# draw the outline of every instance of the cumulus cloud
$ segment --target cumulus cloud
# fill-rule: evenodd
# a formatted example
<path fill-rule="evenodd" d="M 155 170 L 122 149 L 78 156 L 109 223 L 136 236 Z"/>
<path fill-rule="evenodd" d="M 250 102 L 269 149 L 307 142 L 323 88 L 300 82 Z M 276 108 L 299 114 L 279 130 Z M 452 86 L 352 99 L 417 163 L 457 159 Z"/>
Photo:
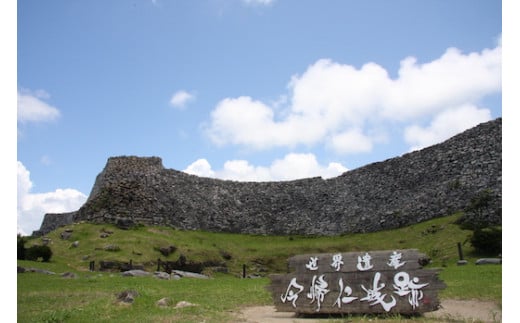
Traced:
<path fill-rule="evenodd" d="M 222 170 L 213 170 L 209 162 L 205 159 L 199 159 L 187 167 L 184 172 L 200 176 L 217 178 L 221 179 L 243 181 L 275 181 L 290 180 L 320 176 L 324 178 L 329 178 L 337 176 L 349 170 L 338 162 L 332 162 L 325 166 L 319 164 L 314 154 L 289 153 L 282 159 L 275 159 L 269 167 L 251 165 L 247 160 L 233 160 L 225 162 Z"/>
<path fill-rule="evenodd" d="M 170 105 L 174 107 L 179 109 L 183 109 L 186 107 L 187 103 L 194 100 L 195 99 L 195 95 L 186 91 L 182 90 L 179 90 L 173 94 L 170 100 Z"/>
<path fill-rule="evenodd" d="M 39 229 L 45 213 L 57 213 L 74 211 L 80 208 L 87 199 L 86 195 L 74 189 L 57 189 L 53 192 L 37 193 L 32 193 L 33 184 L 30 178 L 30 173 L 21 162 L 17 162 L 17 205 L 18 233 L 25 235 L 29 235 L 33 231 Z"/>
<path fill-rule="evenodd" d="M 448 48 L 440 58 L 421 64 L 415 57 L 408 57 L 402 60 L 396 78 L 391 78 L 383 67 L 373 62 L 365 64 L 359 68 L 327 59 L 321 59 L 309 66 L 302 75 L 293 75 L 288 85 L 287 106 L 285 110 L 247 96 L 222 99 L 212 111 L 207 133 L 213 142 L 220 145 L 240 145 L 255 149 L 267 149 L 275 147 L 294 147 L 300 145 L 310 146 L 322 143 L 340 154 L 369 153 L 384 134 L 384 125 L 397 124 L 406 126 L 425 119 L 429 120 L 458 111 L 464 107 L 477 105 L 485 96 L 501 92 L 501 44 L 496 47 L 466 54 L 455 48 Z M 466 129 L 454 125 L 437 130 L 444 132 L 431 137 L 437 140 Z M 485 108 L 465 109 L 469 120 L 482 120 Z M 420 143 L 411 143 L 415 146 Z"/>
<path fill-rule="evenodd" d="M 417 125 L 408 126 L 405 130 L 405 140 L 411 147 L 411 151 L 421 149 L 443 141 L 465 130 L 491 119 L 490 111 L 486 109 L 481 109 L 472 105 L 465 105 L 451 110 L 447 110 L 437 115 L 427 127 L 421 127 Z"/>
<path fill-rule="evenodd" d="M 49 99 L 50 95 L 44 91 L 40 90 L 33 92 L 26 90 L 17 93 L 17 120 L 22 123 L 31 122 L 43 122 L 55 120 L 60 116 L 59 110 L 55 107 L 43 101 Z"/>
<path fill-rule="evenodd" d="M 198 159 L 187 167 L 184 171 L 185 172 L 189 174 L 201 176 L 206 177 L 214 177 L 215 175 L 214 171 L 211 169 L 211 165 L 209 163 L 206 159 Z"/>
<path fill-rule="evenodd" d="M 373 143 L 373 139 L 366 135 L 362 133 L 361 129 L 352 129 L 333 135 L 330 141 L 332 146 L 334 150 L 340 153 L 353 153 L 368 152 L 372 150 Z"/>
<path fill-rule="evenodd" d="M 234 144 L 248 146 L 253 148 L 262 149 L 280 146 L 291 146 L 299 143 L 312 144 L 316 143 L 320 138 L 326 134 L 326 129 L 320 120 L 313 120 L 310 116 L 298 115 L 291 115 L 287 119 L 279 121 L 275 120 L 274 110 L 269 106 L 262 102 L 254 100 L 251 97 L 244 96 L 236 98 L 229 98 L 222 100 L 212 112 L 211 117 L 211 125 L 208 133 L 211 139 L 214 143 L 222 145 L 231 143 Z"/>

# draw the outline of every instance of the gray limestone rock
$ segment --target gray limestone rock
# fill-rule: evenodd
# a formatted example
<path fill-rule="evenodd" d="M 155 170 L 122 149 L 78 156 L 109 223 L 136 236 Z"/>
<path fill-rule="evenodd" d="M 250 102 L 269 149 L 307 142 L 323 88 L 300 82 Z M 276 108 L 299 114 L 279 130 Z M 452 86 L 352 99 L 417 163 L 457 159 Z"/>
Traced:
<path fill-rule="evenodd" d="M 62 225 L 83 221 L 103 224 L 110 223 L 126 229 L 139 225 L 161 225 L 188 230 L 277 235 L 336 235 L 393 229 L 451 214 L 466 209 L 480 192 L 489 191 L 491 199 L 488 207 L 479 214 L 479 220 L 494 225 L 501 225 L 502 181 L 502 119 L 498 118 L 465 131 L 441 143 L 416 151 L 348 171 L 337 177 L 325 179 L 319 177 L 288 181 L 268 182 L 241 182 L 200 177 L 163 167 L 160 157 L 119 156 L 109 158 L 105 167 L 98 176 L 86 203 L 76 212 L 57 214 L 46 214 L 38 234 L 45 234 Z"/>

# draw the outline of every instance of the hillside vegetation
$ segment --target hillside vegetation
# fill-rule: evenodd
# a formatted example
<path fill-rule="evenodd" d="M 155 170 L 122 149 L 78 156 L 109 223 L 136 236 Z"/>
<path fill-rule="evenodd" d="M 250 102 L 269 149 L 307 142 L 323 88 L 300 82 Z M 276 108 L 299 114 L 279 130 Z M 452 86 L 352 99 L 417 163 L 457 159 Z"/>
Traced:
<path fill-rule="evenodd" d="M 439 266 L 458 260 L 457 242 L 463 243 L 464 255 L 470 258 L 477 256 L 472 254 L 472 248 L 468 241 L 471 231 L 463 230 L 454 222 L 461 215 L 457 214 L 452 216 L 436 219 L 394 230 L 383 231 L 375 233 L 353 234 L 329 237 L 287 236 L 272 236 L 205 232 L 177 230 L 169 227 L 141 226 L 128 230 L 123 230 L 109 224 L 101 225 L 82 223 L 69 225 L 58 229 L 44 237 L 52 239 L 49 244 L 53 252 L 52 263 L 68 267 L 73 270 L 88 271 L 90 261 L 121 261 L 144 265 L 147 270 L 156 270 L 156 263 L 159 258 L 163 261 L 175 261 L 182 255 L 186 257 L 187 261 L 220 263 L 228 268 L 229 272 L 235 274 L 241 273 L 244 263 L 249 273 L 262 274 L 287 271 L 286 260 L 293 255 L 311 253 L 360 251 L 398 249 L 417 249 L 430 257 L 432 266 Z M 174 246 L 177 250 L 166 257 L 159 251 L 160 247 Z M 34 238 L 25 245 L 41 244 L 42 238 Z M 68 230 L 72 230 L 70 237 L 63 239 L 59 235 Z M 110 232 L 106 238 L 99 237 L 106 232 Z M 77 247 L 72 246 L 77 240 Z"/>
<path fill-rule="evenodd" d="M 187 322 L 225 322 L 230 320 L 231 312 L 247 305 L 272 305 L 271 295 L 264 289 L 269 283 L 268 274 L 287 272 L 287 258 L 299 254 L 401 249 L 417 249 L 432 259 L 428 267 L 443 268 L 439 277 L 449 286 L 439 294 L 441 298 L 475 299 L 491 300 L 501 305 L 501 265 L 475 266 L 475 259 L 486 255 L 475 254 L 467 239 L 472 231 L 462 230 L 455 222 L 460 213 L 394 230 L 329 237 L 271 236 L 213 233 L 198 231 L 185 231 L 164 227 L 149 227 L 141 226 L 128 230 L 121 230 L 114 226 L 82 223 L 59 228 L 44 237 L 50 239 L 49 245 L 54 253 L 50 262 L 18 261 L 18 266 L 47 269 L 56 273 L 73 272 L 79 276 L 75 279 L 66 279 L 56 275 L 33 273 L 18 274 L 18 322 L 98 321 Z M 116 273 L 89 272 L 89 261 L 114 260 L 142 264 L 147 271 L 156 271 L 158 259 L 176 261 L 183 254 L 188 261 L 213 262 L 227 268 L 228 274 L 217 272 L 210 266 L 203 271 L 214 279 L 207 280 L 186 279 L 165 281 L 150 277 L 122 277 Z M 126 289 L 135 289 L 140 295 L 131 307 L 115 306 L 115 295 Z M 198 305 L 179 310 L 171 306 L 165 309 L 158 308 L 153 304 L 162 297 L 170 297 L 174 303 L 183 300 Z M 465 266 L 457 266 L 458 255 L 457 242 L 463 243 L 463 252 L 469 263 Z M 175 246 L 176 251 L 166 257 L 159 252 L 160 247 Z M 240 279 L 243 265 L 247 266 L 247 274 L 262 277 L 257 279 Z M 31 238 L 25 245 L 41 244 L 42 238 Z M 67 241 L 59 236 L 67 230 L 73 230 Z M 110 232 L 107 237 L 101 239 L 100 234 Z M 109 245 L 118 247 L 107 248 L 118 251 L 105 250 Z"/>

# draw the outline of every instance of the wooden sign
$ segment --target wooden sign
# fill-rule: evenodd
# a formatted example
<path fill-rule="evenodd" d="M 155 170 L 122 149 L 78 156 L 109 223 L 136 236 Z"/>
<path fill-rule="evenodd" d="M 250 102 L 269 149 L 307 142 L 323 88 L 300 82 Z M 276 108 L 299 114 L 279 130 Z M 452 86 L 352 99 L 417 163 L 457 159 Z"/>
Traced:
<path fill-rule="evenodd" d="M 268 288 L 271 292 L 277 312 L 292 312 L 310 314 L 343 314 L 353 313 L 365 314 L 388 313 L 415 314 L 438 310 L 440 304 L 437 295 L 438 290 L 445 288 L 445 284 L 438 279 L 438 269 L 422 269 L 420 262 L 427 257 L 414 249 L 401 250 L 298 255 L 289 259 L 289 267 L 294 271 L 289 274 L 270 275 L 271 284 Z"/>

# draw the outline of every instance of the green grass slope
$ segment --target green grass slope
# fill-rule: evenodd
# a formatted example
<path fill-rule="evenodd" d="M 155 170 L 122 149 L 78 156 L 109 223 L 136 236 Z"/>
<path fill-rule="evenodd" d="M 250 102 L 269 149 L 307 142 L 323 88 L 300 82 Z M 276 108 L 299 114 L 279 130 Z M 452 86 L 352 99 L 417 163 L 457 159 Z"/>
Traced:
<path fill-rule="evenodd" d="M 474 261 L 483 255 L 474 254 L 467 240 L 472 231 L 461 230 L 455 222 L 459 215 L 440 218 L 399 229 L 374 233 L 358 234 L 330 237 L 274 236 L 246 235 L 177 230 L 164 227 L 140 227 L 129 230 L 121 230 L 113 226 L 82 223 L 60 228 L 47 235 L 53 254 L 50 263 L 18 261 L 19 266 L 45 269 L 58 273 L 73 272 L 79 275 L 77 279 L 67 279 L 59 276 L 34 273 L 22 273 L 17 276 L 18 322 L 80 322 L 84 321 L 109 322 L 137 321 L 142 322 L 223 322 L 230 320 L 230 312 L 244 305 L 261 305 L 272 304 L 271 297 L 265 288 L 269 283 L 268 274 L 287 271 L 287 258 L 298 254 L 403 249 L 417 249 L 431 258 L 432 262 L 427 266 L 443 268 L 439 277 L 449 286 L 439 294 L 441 298 L 477 299 L 494 301 L 501 305 L 502 286 L 500 265 L 475 266 Z M 210 268 L 205 271 L 214 279 L 206 280 L 186 279 L 165 281 L 152 277 L 122 277 L 117 273 L 89 272 L 89 261 L 114 260 L 143 264 L 148 271 L 155 271 L 157 259 L 176 261 L 182 253 L 189 261 L 209 261 L 225 264 L 230 274 L 213 273 Z M 136 289 L 140 295 L 131 306 L 115 305 L 115 295 L 126 289 Z M 174 303 L 182 300 L 197 304 L 197 306 L 180 309 L 173 307 L 159 308 L 153 304 L 162 297 L 170 297 Z M 457 242 L 463 243 L 463 252 L 469 264 L 465 266 L 457 266 L 458 255 Z M 177 248 L 174 253 L 164 258 L 158 248 L 173 245 Z M 244 264 L 248 273 L 265 277 L 258 279 L 239 279 Z M 59 235 L 67 229 L 73 230 L 68 240 L 61 239 Z M 26 247 L 41 243 L 41 238 L 33 238 L 26 243 Z M 106 251 L 108 245 L 118 246 L 119 251 Z M 113 232 L 107 238 L 99 237 L 105 231 Z M 79 242 L 77 247 L 71 246 L 75 240 Z"/>

